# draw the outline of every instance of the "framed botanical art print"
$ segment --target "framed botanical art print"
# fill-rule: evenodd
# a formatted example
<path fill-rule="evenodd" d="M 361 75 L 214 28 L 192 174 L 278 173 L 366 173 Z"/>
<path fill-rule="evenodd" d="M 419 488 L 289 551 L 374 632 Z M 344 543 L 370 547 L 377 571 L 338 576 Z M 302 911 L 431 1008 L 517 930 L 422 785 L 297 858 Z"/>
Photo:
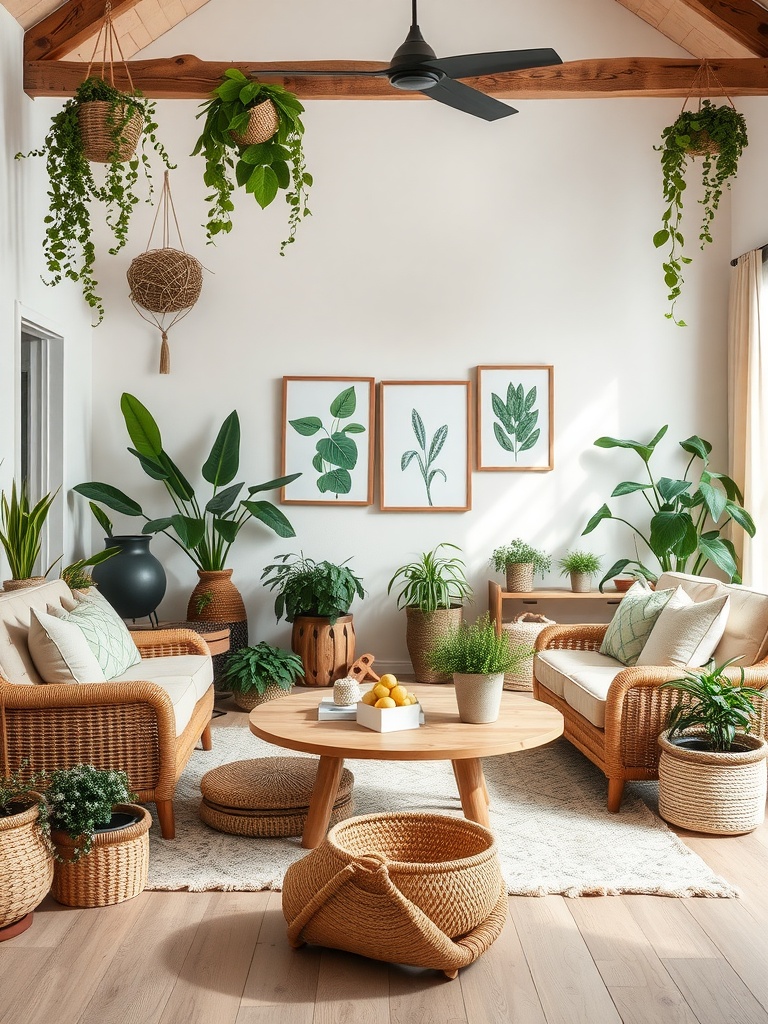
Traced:
<path fill-rule="evenodd" d="M 300 477 L 282 489 L 281 497 L 284 504 L 371 505 L 373 500 L 373 445 L 375 390 L 374 377 L 283 377 L 282 475 L 301 472 Z"/>
<path fill-rule="evenodd" d="M 468 511 L 471 507 L 470 437 L 471 433 L 470 381 L 385 381 L 380 384 L 379 438 L 380 506 L 383 511 Z"/>
<path fill-rule="evenodd" d="M 486 365 L 477 367 L 477 470 L 548 471 L 553 469 L 553 429 L 554 411 L 553 388 L 553 367 L 549 365 Z"/>

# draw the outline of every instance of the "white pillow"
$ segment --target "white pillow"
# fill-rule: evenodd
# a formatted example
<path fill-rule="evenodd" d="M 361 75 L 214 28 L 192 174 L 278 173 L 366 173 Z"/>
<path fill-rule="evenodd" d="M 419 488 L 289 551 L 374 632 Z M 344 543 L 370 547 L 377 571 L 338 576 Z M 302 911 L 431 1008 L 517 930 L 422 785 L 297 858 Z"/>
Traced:
<path fill-rule="evenodd" d="M 34 664 L 44 683 L 68 683 L 103 682 L 106 678 L 100 664 L 88 644 L 82 631 L 76 625 L 44 612 L 32 608 L 28 641 L 28 648 Z"/>
<path fill-rule="evenodd" d="M 66 621 L 75 624 L 82 630 L 86 640 L 101 666 L 107 680 L 124 673 L 127 669 L 141 661 L 141 656 L 130 633 L 121 618 L 110 604 L 97 590 L 86 596 L 75 593 L 77 605 L 73 612 L 67 614 Z"/>
<path fill-rule="evenodd" d="M 669 602 L 657 620 L 637 662 L 638 665 L 675 666 L 699 667 L 705 665 L 710 659 L 725 631 L 730 607 L 730 596 L 726 594 L 704 601 L 694 603 L 686 594 L 686 604 Z"/>

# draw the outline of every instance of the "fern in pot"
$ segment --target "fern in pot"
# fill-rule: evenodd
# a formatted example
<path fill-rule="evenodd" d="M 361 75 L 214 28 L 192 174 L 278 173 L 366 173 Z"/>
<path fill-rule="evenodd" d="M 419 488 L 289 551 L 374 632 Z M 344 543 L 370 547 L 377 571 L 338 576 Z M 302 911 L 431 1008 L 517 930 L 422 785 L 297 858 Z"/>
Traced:
<path fill-rule="evenodd" d="M 443 541 L 431 551 L 423 553 L 417 560 L 399 567 L 389 581 L 387 593 L 391 593 L 394 586 L 398 583 L 397 607 L 406 609 L 406 643 L 417 682 L 432 683 L 450 682 L 450 675 L 436 672 L 430 667 L 427 655 L 434 643 L 462 620 L 464 601 L 472 598 L 472 589 L 466 579 L 464 560 L 441 549 L 461 550 L 458 546 Z"/>
<path fill-rule="evenodd" d="M 588 593 L 591 589 L 591 582 L 594 576 L 600 571 L 601 561 L 600 557 L 591 552 L 580 550 L 572 550 L 559 560 L 558 565 L 561 571 L 561 575 L 570 577 L 571 588 L 574 593 Z"/>
<path fill-rule="evenodd" d="M 509 543 L 498 547 L 492 552 L 491 561 L 496 571 L 506 573 L 507 592 L 530 592 L 533 588 L 534 575 L 542 576 L 551 569 L 551 557 L 547 554 L 519 538 L 515 538 Z"/>
<path fill-rule="evenodd" d="M 302 679 L 304 671 L 301 659 L 295 654 L 261 641 L 257 645 L 241 648 L 229 657 L 223 672 L 223 680 L 232 692 L 232 700 L 241 708 L 248 711 L 264 702 L 288 695 L 294 683 Z"/>
<path fill-rule="evenodd" d="M 499 635 L 487 612 L 473 623 L 462 622 L 436 643 L 428 657 L 434 670 L 453 675 L 460 721 L 471 724 L 484 724 L 498 720 L 505 673 L 514 671 L 533 654 L 532 648 L 520 645 L 513 646 L 507 633 L 502 631 Z"/>

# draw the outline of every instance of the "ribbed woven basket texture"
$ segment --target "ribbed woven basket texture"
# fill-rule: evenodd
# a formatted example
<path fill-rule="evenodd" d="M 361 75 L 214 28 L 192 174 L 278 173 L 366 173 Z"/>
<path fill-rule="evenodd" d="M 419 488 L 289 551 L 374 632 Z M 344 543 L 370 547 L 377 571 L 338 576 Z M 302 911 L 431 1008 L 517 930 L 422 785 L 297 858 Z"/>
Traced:
<path fill-rule="evenodd" d="M 113 905 L 135 897 L 142 892 L 146 885 L 149 860 L 149 830 L 152 820 L 149 811 L 139 805 L 117 804 L 113 810 L 139 814 L 141 818 L 136 824 L 111 832 L 96 834 L 92 851 L 75 863 L 55 863 L 51 893 L 59 903 L 76 907 L 97 907 Z M 52 838 L 59 854 L 66 860 L 71 860 L 74 850 L 74 841 L 64 833 L 52 832 Z"/>
<path fill-rule="evenodd" d="M 34 586 L 37 586 L 45 582 L 45 577 L 39 576 L 35 576 L 24 579 L 14 580 L 13 579 L 4 581 L 3 588 L 6 592 L 23 589 Z"/>
<path fill-rule="evenodd" d="M 453 675 L 437 672 L 430 667 L 427 656 L 437 643 L 451 630 L 457 628 L 463 617 L 463 607 L 455 607 L 428 612 L 423 612 L 414 607 L 406 607 L 406 642 L 416 681 L 420 683 L 450 683 Z"/>
<path fill-rule="evenodd" d="M 503 926 L 507 900 L 493 837 L 488 830 L 467 819 L 420 813 L 388 813 L 354 817 L 334 827 L 319 847 L 287 870 L 283 888 L 283 912 L 289 924 L 289 939 L 294 945 L 306 941 L 356 952 L 385 961 L 435 967 L 453 975 L 457 969 L 477 958 L 497 937 Z"/>
<path fill-rule="evenodd" d="M 511 621 L 502 625 L 502 629 L 509 634 L 511 646 L 516 647 L 521 646 L 533 648 L 539 633 L 549 625 L 553 625 L 555 621 L 534 613 L 522 613 Z M 504 675 L 504 689 L 514 691 L 531 691 L 533 687 L 533 676 L 534 656 L 532 655 L 520 663 L 517 669 Z"/>
<path fill-rule="evenodd" d="M 511 563 L 506 566 L 506 583 L 508 592 L 529 592 L 533 590 L 534 578 L 534 567 L 533 563 Z"/>
<path fill-rule="evenodd" d="M 239 145 L 246 146 L 266 142 L 274 135 L 279 126 L 279 122 L 277 110 L 271 99 L 267 99 L 258 104 L 250 110 L 247 128 L 242 134 L 233 132 L 232 136 Z"/>
<path fill-rule="evenodd" d="M 687 750 L 670 742 L 665 732 L 658 737 L 661 750 L 659 765 L 659 813 L 667 822 L 692 831 L 723 835 L 737 835 L 751 832 L 764 821 L 766 798 L 766 744 L 759 736 L 737 735 L 736 742 L 748 747 L 746 751 L 721 753 Z"/>
<path fill-rule="evenodd" d="M 720 144 L 714 141 L 707 131 L 691 133 L 690 142 L 686 149 L 686 153 L 691 156 L 701 156 L 709 154 L 715 156 L 719 154 L 721 150 Z"/>
<path fill-rule="evenodd" d="M 38 827 L 38 809 L 36 805 L 7 817 L 0 816 L 0 928 L 13 924 L 38 906 L 49 891 L 53 877 L 53 859 L 44 842 Z M 30 794 L 30 799 L 38 799 L 38 794 Z"/>
<path fill-rule="evenodd" d="M 262 704 L 272 700 L 281 698 L 289 695 L 290 691 L 283 688 L 276 683 L 272 683 L 267 685 L 263 693 L 259 693 L 255 690 L 244 692 L 240 692 L 236 690 L 232 690 L 232 700 L 238 707 L 244 710 L 249 711 Z"/>
<path fill-rule="evenodd" d="M 125 106 L 117 104 L 113 112 L 108 101 L 90 101 L 78 105 L 78 117 L 85 158 L 92 162 L 106 163 L 111 162 L 115 148 L 115 135 L 125 115 Z M 144 125 L 144 118 L 140 111 L 134 108 L 132 113 L 126 124 L 120 131 L 117 152 L 117 161 L 122 163 L 131 159 L 135 153 Z"/>
<path fill-rule="evenodd" d="M 134 259 L 129 266 L 127 273 L 131 299 L 148 311 L 160 314 L 175 312 L 194 306 L 201 294 L 203 280 L 202 265 L 196 258 L 183 251 L 168 247 L 148 250 Z"/>

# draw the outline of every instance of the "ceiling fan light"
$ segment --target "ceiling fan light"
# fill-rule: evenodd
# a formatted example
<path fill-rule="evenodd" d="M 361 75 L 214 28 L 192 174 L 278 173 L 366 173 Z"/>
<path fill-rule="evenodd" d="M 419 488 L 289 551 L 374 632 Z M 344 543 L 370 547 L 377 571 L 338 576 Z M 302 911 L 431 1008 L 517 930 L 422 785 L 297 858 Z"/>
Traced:
<path fill-rule="evenodd" d="M 406 91 L 420 91 L 432 89 L 440 80 L 442 76 L 440 72 L 425 68 L 413 70 L 397 71 L 390 75 L 390 84 L 396 88 Z"/>

